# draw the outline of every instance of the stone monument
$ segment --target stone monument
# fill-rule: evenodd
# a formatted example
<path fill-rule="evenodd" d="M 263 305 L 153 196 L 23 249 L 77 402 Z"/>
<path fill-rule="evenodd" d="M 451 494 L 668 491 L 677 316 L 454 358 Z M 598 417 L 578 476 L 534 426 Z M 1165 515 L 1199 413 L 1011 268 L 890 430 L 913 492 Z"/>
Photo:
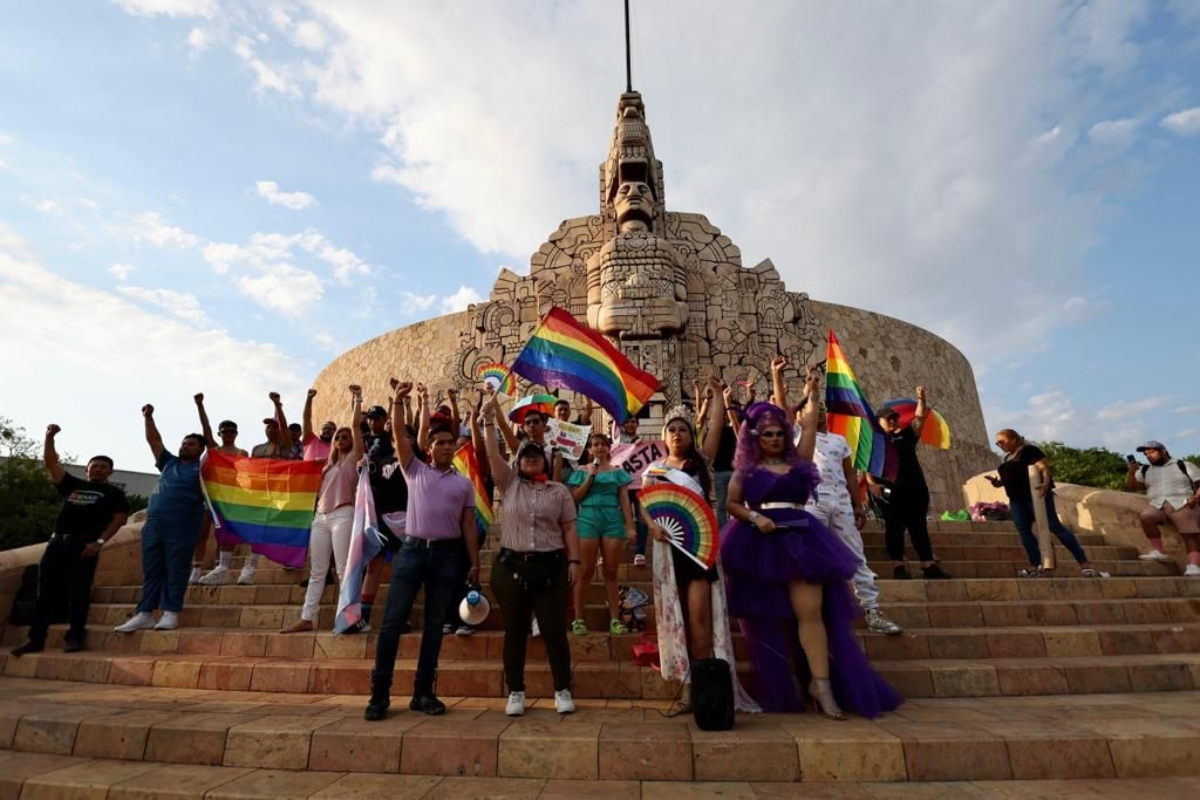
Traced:
<path fill-rule="evenodd" d="M 637 364 L 660 378 L 662 385 L 643 413 L 643 431 L 657 431 L 664 410 L 680 402 L 695 403 L 692 385 L 712 371 L 727 381 L 742 380 L 755 384 L 760 399 L 769 396 L 770 360 L 781 353 L 789 361 L 788 383 L 798 389 L 805 364 L 823 360 L 828 329 L 835 329 L 867 395 L 876 404 L 894 396 L 911 396 L 918 382 L 929 386 L 931 400 L 947 419 L 956 441 L 950 452 L 921 449 L 935 508 L 960 508 L 962 482 L 993 464 L 971 366 L 951 344 L 913 325 L 870 312 L 811 300 L 807 294 L 787 290 L 770 259 L 744 269 L 738 247 L 702 214 L 667 211 L 663 166 L 655 154 L 645 106 L 638 91 L 622 93 L 607 158 L 599 169 L 599 214 L 566 219 L 532 257 L 528 276 L 502 269 L 487 300 L 462 312 L 407 326 L 359 346 L 335 360 L 318 377 L 317 415 L 333 415 L 341 387 L 351 382 L 363 383 L 370 401 L 385 398 L 388 375 L 425 381 L 434 392 L 474 385 L 475 367 L 483 362 L 512 363 L 546 311 L 557 305 L 606 335 Z"/>

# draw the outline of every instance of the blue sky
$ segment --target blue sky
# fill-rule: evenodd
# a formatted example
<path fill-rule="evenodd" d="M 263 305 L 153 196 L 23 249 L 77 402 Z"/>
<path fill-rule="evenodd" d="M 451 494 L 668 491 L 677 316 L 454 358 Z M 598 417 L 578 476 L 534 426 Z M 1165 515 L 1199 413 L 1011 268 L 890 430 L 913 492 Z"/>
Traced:
<path fill-rule="evenodd" d="M 14 3 L 0 32 L 0 366 L 0 412 L 36 435 L 52 420 L 64 426 L 63 450 L 112 453 L 124 468 L 148 469 L 137 408 L 153 401 L 169 440 L 195 427 L 191 394 L 203 390 L 212 415 L 241 420 L 244 444 L 253 444 L 271 390 L 281 391 L 295 416 L 307 384 L 334 355 L 377 334 L 485 298 L 500 266 L 526 271 L 529 256 L 564 217 L 595 213 L 596 167 L 606 152 L 616 100 L 624 84 L 619 2 L 241 2 L 235 0 Z M 1089 2 L 755 3 L 753 12 L 729 2 L 634 1 L 634 81 L 645 97 L 672 209 L 704 213 L 740 246 L 748 267 L 769 256 L 793 290 L 898 316 L 948 337 L 975 365 L 989 430 L 1013 426 L 1029 436 L 1127 450 L 1151 435 L 1180 453 L 1200 451 L 1200 350 L 1193 343 L 1200 203 L 1200 2 Z"/>

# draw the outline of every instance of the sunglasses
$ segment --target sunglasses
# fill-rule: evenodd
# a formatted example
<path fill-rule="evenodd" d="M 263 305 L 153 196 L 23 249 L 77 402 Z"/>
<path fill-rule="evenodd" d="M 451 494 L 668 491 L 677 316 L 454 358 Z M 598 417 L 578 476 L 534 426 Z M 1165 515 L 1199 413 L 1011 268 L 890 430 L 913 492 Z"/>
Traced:
<path fill-rule="evenodd" d="M 759 434 L 759 438 L 769 439 L 784 438 L 785 434 L 783 431 L 767 431 Z"/>

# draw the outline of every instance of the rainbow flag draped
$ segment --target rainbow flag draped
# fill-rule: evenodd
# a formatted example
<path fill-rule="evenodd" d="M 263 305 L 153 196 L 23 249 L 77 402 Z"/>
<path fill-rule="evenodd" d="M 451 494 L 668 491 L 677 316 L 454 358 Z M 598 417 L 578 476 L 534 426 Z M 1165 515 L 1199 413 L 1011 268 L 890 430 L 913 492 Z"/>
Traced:
<path fill-rule="evenodd" d="M 213 515 L 218 541 L 221 545 L 250 544 L 252 550 L 283 566 L 302 567 L 306 558 L 310 531 L 324 462 L 265 459 L 231 456 L 210 449 L 206 454 L 201 470 L 203 487 Z"/>
<path fill-rule="evenodd" d="M 474 488 L 475 502 L 474 512 L 478 531 L 481 536 L 485 535 L 494 521 L 494 514 L 484 481 L 482 480 L 477 456 L 473 444 L 468 442 L 456 451 L 452 463 L 459 472 L 470 480 Z"/>
<path fill-rule="evenodd" d="M 638 412 L 660 385 L 658 379 L 637 367 L 602 335 L 581 324 L 566 310 L 554 307 L 545 316 L 512 366 L 512 371 L 536 384 L 568 389 L 588 397 L 610 413 L 619 423 Z"/>
<path fill-rule="evenodd" d="M 839 434 L 845 438 L 854 457 L 853 465 L 855 469 L 866 470 L 877 477 L 885 473 L 886 441 L 878 426 L 876 415 L 867 401 L 834 333 L 831 329 L 829 333 L 826 366 L 826 390 L 827 428 L 829 432 Z"/>

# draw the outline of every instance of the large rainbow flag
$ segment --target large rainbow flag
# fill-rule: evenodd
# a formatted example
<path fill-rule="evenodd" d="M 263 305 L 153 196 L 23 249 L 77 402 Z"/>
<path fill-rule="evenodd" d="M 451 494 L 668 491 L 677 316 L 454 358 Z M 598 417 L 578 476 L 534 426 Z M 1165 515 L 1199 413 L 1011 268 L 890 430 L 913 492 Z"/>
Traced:
<path fill-rule="evenodd" d="M 512 366 L 512 371 L 536 384 L 569 389 L 590 398 L 610 413 L 619 423 L 638 412 L 660 385 L 658 379 L 637 367 L 602 335 L 581 324 L 566 310 L 554 306 L 545 316 Z"/>
<path fill-rule="evenodd" d="M 252 550 L 283 566 L 304 567 L 309 538 L 324 462 L 265 459 L 231 456 L 210 449 L 206 454 L 201 470 L 204 491 L 212 511 L 218 540 L 221 545 L 250 544 Z"/>
<path fill-rule="evenodd" d="M 827 427 L 829 432 L 839 434 L 845 438 L 854 457 L 854 469 L 865 470 L 876 476 L 883 476 L 886 465 L 886 440 L 879 428 L 876 415 L 867 401 L 834 333 L 831 329 L 829 333 L 826 366 L 826 389 Z"/>
<path fill-rule="evenodd" d="M 480 536 L 485 535 L 494 521 L 494 514 L 484 481 L 482 481 L 477 455 L 472 442 L 467 442 L 454 453 L 453 466 L 463 475 L 469 478 L 474 488 L 475 500 L 474 512 L 477 526 Z"/>

